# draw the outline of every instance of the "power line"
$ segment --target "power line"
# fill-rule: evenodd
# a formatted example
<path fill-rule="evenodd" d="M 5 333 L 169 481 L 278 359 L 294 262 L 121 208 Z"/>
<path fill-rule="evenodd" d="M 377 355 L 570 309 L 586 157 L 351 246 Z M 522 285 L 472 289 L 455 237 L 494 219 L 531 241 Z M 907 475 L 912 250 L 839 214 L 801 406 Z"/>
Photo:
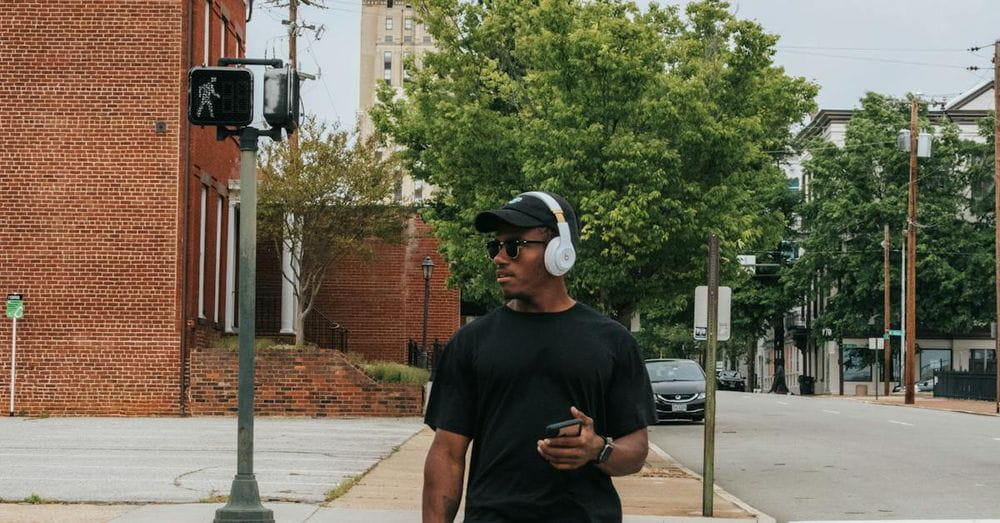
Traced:
<path fill-rule="evenodd" d="M 888 63 L 904 65 L 909 65 L 958 69 L 964 69 L 963 66 L 949 64 L 903 61 L 872 57 L 843 55 L 824 53 L 816 53 L 804 51 L 792 50 L 783 50 L 783 52 L 804 55 L 853 60 L 870 61 L 884 63 Z"/>
<path fill-rule="evenodd" d="M 307 33 L 306 34 L 307 48 L 317 68 L 317 73 L 319 73 L 319 78 L 323 86 L 332 110 L 337 119 L 340 123 L 341 118 L 337 110 L 332 96 L 324 75 L 322 74 L 321 69 L 312 46 L 313 37 Z"/>
<path fill-rule="evenodd" d="M 785 45 L 775 46 L 776 49 L 804 49 L 827 50 L 848 51 L 871 52 L 966 52 L 971 49 L 965 48 L 904 48 L 852 47 L 807 46 Z"/>

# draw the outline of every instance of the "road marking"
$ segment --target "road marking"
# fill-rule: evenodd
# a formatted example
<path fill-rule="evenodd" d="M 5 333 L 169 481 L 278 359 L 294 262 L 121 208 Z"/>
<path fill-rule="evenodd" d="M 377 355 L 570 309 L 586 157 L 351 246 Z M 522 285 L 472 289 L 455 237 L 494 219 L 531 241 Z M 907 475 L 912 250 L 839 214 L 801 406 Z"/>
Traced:
<path fill-rule="evenodd" d="M 789 403 L 780 401 L 775 402 L 781 405 L 787 405 L 785 406 L 789 405 Z"/>
<path fill-rule="evenodd" d="M 832 410 L 825 410 L 825 409 L 821 411 L 823 412 L 833 414 L 840 414 L 840 412 Z"/>
<path fill-rule="evenodd" d="M 899 421 L 892 420 L 888 420 L 889 422 L 890 423 L 902 425 L 907 426 L 914 426 L 913 424 Z"/>

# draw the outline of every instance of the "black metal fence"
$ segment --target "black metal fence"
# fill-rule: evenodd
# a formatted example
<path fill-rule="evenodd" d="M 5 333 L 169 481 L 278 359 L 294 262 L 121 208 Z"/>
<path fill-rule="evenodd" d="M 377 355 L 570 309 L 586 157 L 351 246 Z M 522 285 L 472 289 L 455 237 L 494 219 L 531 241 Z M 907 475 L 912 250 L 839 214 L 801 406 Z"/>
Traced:
<path fill-rule="evenodd" d="M 934 388 L 934 396 L 967 399 L 985 400 L 996 401 L 996 373 L 992 373 L 961 371 L 938 371 L 935 373 L 936 381 Z"/>
<path fill-rule="evenodd" d="M 444 349 L 444 345 L 437 339 L 433 340 L 427 349 L 426 360 L 426 366 L 421 359 L 421 345 L 415 340 L 411 339 L 407 341 L 407 364 L 416 367 L 424 367 L 432 371 L 437 358 Z"/>
<path fill-rule="evenodd" d="M 304 328 L 306 341 L 313 343 L 322 348 L 339 350 L 346 353 L 348 349 L 348 330 L 330 319 L 314 308 L 306 317 Z"/>

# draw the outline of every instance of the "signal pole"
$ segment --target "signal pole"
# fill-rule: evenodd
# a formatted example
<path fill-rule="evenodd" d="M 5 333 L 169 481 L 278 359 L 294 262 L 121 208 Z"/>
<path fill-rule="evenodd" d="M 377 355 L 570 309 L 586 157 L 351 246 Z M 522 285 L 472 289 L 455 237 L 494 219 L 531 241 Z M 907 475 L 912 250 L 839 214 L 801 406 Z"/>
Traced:
<path fill-rule="evenodd" d="M 916 218 L 917 192 L 917 174 L 918 122 L 919 100 L 915 95 L 911 102 L 909 177 L 907 233 L 907 249 L 906 306 L 906 352 L 904 376 L 905 390 L 904 402 L 909 405 L 914 404 L 915 363 L 916 327 L 916 316 L 915 312 L 916 298 L 915 286 L 916 280 Z"/>
<path fill-rule="evenodd" d="M 890 313 L 890 277 L 889 272 L 890 244 L 889 227 L 886 223 L 884 226 L 884 239 L 883 243 L 884 257 L 884 322 L 883 349 L 884 394 L 887 398 L 890 394 L 891 362 Z"/>
<path fill-rule="evenodd" d="M 298 22 L 297 18 L 298 4 L 298 0 L 289 0 L 289 60 L 292 74 L 297 74 L 298 67 L 297 56 L 297 40 Z M 298 151 L 299 144 L 296 130 L 289 130 L 288 137 L 289 146 L 293 155 Z"/>

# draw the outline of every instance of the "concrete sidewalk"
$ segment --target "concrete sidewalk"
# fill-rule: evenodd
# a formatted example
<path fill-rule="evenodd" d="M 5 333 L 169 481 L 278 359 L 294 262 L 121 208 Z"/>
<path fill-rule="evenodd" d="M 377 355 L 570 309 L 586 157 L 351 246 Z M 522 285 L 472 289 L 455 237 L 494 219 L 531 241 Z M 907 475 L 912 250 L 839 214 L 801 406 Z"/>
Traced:
<path fill-rule="evenodd" d="M 951 398 L 935 397 L 929 392 L 919 392 L 915 394 L 914 404 L 906 406 L 904 394 L 900 392 L 887 396 L 881 395 L 877 398 L 873 396 L 844 396 L 832 395 L 816 396 L 820 397 L 860 401 L 875 404 L 949 411 L 983 415 L 997 416 L 996 409 L 996 402 L 990 401 L 958 399 Z"/>
<path fill-rule="evenodd" d="M 264 500 L 264 505 L 274 511 L 276 521 L 285 522 L 367 521 L 374 523 L 403 523 L 420 521 L 420 503 L 423 461 L 433 436 L 429 429 L 424 428 L 400 446 L 396 452 L 379 462 L 342 496 L 329 503 L 288 503 Z M 661 450 L 654 447 L 643 470 L 637 475 L 614 479 L 622 499 L 626 523 L 694 521 L 701 519 L 701 479 L 675 462 Z M 0 522 L 86 522 L 147 523 L 168 521 L 175 522 L 203 522 L 212 520 L 221 503 L 188 503 L 176 504 L 155 502 L 124 505 L 106 504 L 25 504 L 14 503 L 0 504 Z M 714 520 L 724 522 L 773 521 L 716 487 Z"/>

